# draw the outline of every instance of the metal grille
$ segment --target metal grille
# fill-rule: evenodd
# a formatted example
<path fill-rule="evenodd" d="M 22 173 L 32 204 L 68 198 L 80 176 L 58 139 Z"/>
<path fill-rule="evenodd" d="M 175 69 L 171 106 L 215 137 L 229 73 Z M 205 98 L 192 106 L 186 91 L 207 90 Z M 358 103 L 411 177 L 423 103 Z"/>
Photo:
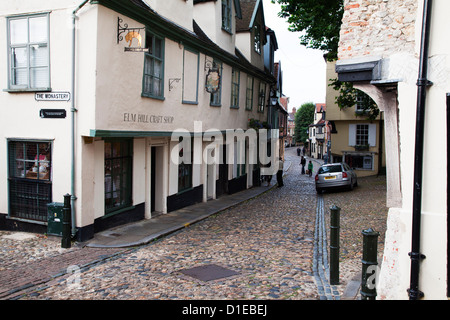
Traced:
<path fill-rule="evenodd" d="M 9 157 L 9 202 L 10 216 L 26 219 L 41 221 L 47 221 L 47 204 L 51 202 L 52 187 L 51 178 L 51 142 L 14 141 L 9 141 L 8 147 Z"/>

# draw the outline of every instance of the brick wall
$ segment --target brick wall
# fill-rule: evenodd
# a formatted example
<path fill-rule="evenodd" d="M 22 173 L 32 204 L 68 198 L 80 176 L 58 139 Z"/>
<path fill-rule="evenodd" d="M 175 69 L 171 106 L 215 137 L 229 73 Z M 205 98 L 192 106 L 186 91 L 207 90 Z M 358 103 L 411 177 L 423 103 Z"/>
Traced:
<path fill-rule="evenodd" d="M 339 51 L 338 56 L 340 60 L 358 57 L 369 56 L 380 56 L 384 57 L 395 52 L 407 51 L 413 52 L 415 44 L 415 24 L 417 16 L 418 0 L 345 0 L 344 3 L 345 8 L 340 35 Z"/>

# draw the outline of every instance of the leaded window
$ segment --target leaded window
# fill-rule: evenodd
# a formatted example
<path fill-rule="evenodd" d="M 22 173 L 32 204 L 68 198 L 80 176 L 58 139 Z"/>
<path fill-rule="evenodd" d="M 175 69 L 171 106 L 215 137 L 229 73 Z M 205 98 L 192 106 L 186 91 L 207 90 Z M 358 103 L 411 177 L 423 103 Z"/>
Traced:
<path fill-rule="evenodd" d="M 369 125 L 365 124 L 357 124 L 356 127 L 356 145 L 369 145 Z"/>
<path fill-rule="evenodd" d="M 9 69 L 8 89 L 17 90 L 49 90 L 50 86 L 49 49 L 49 14 L 40 14 L 38 15 L 33 15 L 7 18 L 8 65 Z"/>
<path fill-rule="evenodd" d="M 247 76 L 247 80 L 246 99 L 246 110 L 252 110 L 253 106 L 253 92 L 254 78 L 251 76 Z"/>
<path fill-rule="evenodd" d="M 148 97 L 162 99 L 164 98 L 164 39 L 156 35 L 146 31 L 146 45 L 149 51 L 145 53 L 144 67 L 143 84 L 142 95 Z"/>
<path fill-rule="evenodd" d="M 259 112 L 264 112 L 264 105 L 266 93 L 266 87 L 264 82 L 260 82 L 259 90 L 258 109 Z"/>
<path fill-rule="evenodd" d="M 232 31 L 232 5 L 231 0 L 222 0 L 222 28 L 227 31 L 231 33 Z"/>
<path fill-rule="evenodd" d="M 232 74 L 231 93 L 231 108 L 239 108 L 239 96 L 240 76 L 240 71 L 234 68 L 232 70 Z"/>
<path fill-rule="evenodd" d="M 254 49 L 258 54 L 261 54 L 261 31 L 259 23 L 255 23 L 254 28 Z"/>

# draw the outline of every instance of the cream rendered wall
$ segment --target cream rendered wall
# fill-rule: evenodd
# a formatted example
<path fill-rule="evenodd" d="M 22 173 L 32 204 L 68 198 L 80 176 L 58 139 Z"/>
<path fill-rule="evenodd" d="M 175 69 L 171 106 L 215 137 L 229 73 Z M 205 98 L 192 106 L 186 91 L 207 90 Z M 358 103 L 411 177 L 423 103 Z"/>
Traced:
<path fill-rule="evenodd" d="M 193 15 L 193 1 L 171 0 L 163 0 L 165 1 L 157 0 L 144 0 L 144 2 L 148 4 L 155 12 L 164 17 L 172 21 L 175 21 L 177 24 L 186 29 L 192 31 L 193 27 L 192 23 Z"/>
<path fill-rule="evenodd" d="M 50 52 L 50 78 L 52 91 L 59 91 L 70 92 L 71 61 L 70 57 L 71 39 L 71 14 L 80 1 L 63 0 L 42 2 L 34 1 L 1 1 L 0 6 L 0 33 L 3 39 L 0 43 L 0 106 L 3 112 L 0 120 L 0 182 L 0 213 L 8 213 L 7 188 L 8 167 L 7 156 L 7 138 L 28 139 L 39 139 L 52 141 L 52 200 L 56 202 L 63 202 L 63 194 L 70 193 L 70 118 L 70 102 L 36 101 L 34 92 L 9 93 L 4 91 L 7 87 L 8 63 L 6 42 L 7 29 L 6 17 L 14 15 L 22 15 L 49 12 L 50 36 L 49 44 Z M 39 109 L 65 109 L 68 116 L 64 119 L 40 119 L 39 114 Z"/>
<path fill-rule="evenodd" d="M 178 128 L 184 128 L 190 131 L 194 129 L 194 121 L 202 120 L 204 129 L 213 128 L 222 129 L 239 127 L 247 128 L 248 115 L 245 111 L 245 74 L 241 70 L 240 110 L 230 110 L 231 66 L 223 65 L 222 107 L 213 107 L 209 105 L 210 94 L 205 91 L 204 84 L 206 72 L 204 68 L 205 62 L 205 55 L 200 53 L 199 71 L 198 104 L 182 104 L 182 82 L 174 82 L 172 90 L 169 90 L 169 79 L 182 79 L 183 71 L 183 59 L 184 45 L 165 38 L 164 100 L 141 97 L 144 60 L 144 53 L 124 52 L 125 43 L 116 44 L 116 35 L 112 30 L 117 27 L 117 14 L 113 11 L 99 6 L 98 34 L 96 76 L 95 124 L 89 128 L 85 126 L 82 133 L 88 135 L 89 129 L 150 131 L 159 131 L 170 132 Z M 156 123 L 134 122 L 127 119 L 126 114 L 140 114 L 173 117 L 173 123 Z M 144 27 L 138 23 L 126 17 L 120 17 L 132 27 Z M 252 117 L 261 117 L 265 116 L 253 110 Z"/>
<path fill-rule="evenodd" d="M 230 33 L 222 29 L 222 8 L 221 1 L 212 1 L 208 2 L 200 3 L 194 5 L 193 18 L 209 38 L 221 48 L 234 55 L 235 53 L 235 49 L 236 25 L 234 17 L 236 16 L 236 13 L 233 2 L 232 23 L 232 32 Z"/>
<path fill-rule="evenodd" d="M 249 32 L 238 32 L 236 36 L 236 46 L 248 61 L 251 61 L 252 56 L 252 52 L 251 51 L 253 50 L 251 33 Z"/>

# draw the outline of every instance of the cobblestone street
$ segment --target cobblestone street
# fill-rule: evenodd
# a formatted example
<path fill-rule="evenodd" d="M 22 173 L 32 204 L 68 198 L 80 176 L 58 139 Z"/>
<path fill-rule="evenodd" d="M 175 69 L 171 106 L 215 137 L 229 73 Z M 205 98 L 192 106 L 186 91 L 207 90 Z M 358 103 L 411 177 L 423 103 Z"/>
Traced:
<path fill-rule="evenodd" d="M 329 207 L 335 204 L 341 208 L 341 245 L 340 284 L 335 286 L 334 298 L 339 299 L 349 281 L 359 274 L 361 268 L 362 230 L 370 227 L 380 232 L 378 254 L 382 257 L 387 210 L 385 203 L 385 177 L 359 178 L 359 186 L 352 191 L 330 192 L 318 197 L 315 191 L 314 178 L 300 174 L 299 158 L 293 148 L 287 149 L 285 167 L 284 188 L 276 187 L 254 199 L 250 200 L 146 245 L 125 249 L 98 249 L 74 246 L 70 249 L 59 249 L 60 239 L 42 236 L 34 236 L 30 239 L 17 239 L 12 232 L 0 231 L 0 299 L 73 299 L 132 300 L 164 299 L 171 300 L 182 299 L 213 300 L 236 299 L 267 299 L 318 300 L 324 298 L 314 271 L 315 229 L 318 198 L 323 202 L 324 229 L 329 236 Z M 227 272 L 222 278 L 206 281 L 198 280 L 188 274 L 189 268 L 211 266 L 222 272 Z M 277 184 L 274 176 L 271 184 Z"/>

